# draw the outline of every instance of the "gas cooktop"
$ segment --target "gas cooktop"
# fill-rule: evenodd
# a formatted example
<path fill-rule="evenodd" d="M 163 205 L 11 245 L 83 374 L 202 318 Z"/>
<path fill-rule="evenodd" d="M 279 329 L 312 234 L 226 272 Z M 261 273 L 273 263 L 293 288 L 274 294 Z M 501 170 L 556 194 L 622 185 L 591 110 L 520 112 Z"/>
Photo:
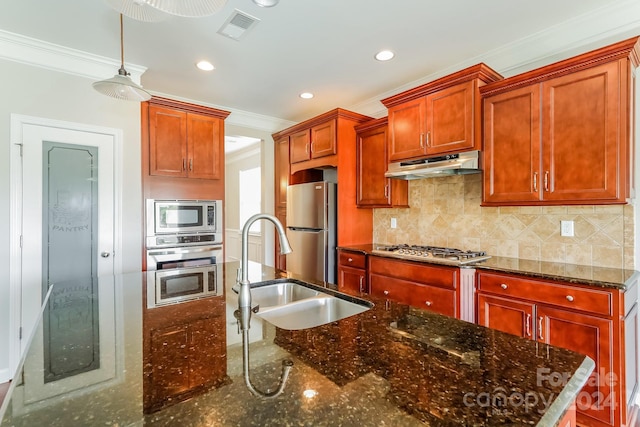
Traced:
<path fill-rule="evenodd" d="M 489 259 L 491 256 L 482 251 L 464 251 L 459 249 L 433 246 L 425 246 L 400 244 L 402 245 L 384 245 L 376 246 L 372 252 L 375 253 L 398 258 L 412 260 L 451 265 L 464 265 Z"/>

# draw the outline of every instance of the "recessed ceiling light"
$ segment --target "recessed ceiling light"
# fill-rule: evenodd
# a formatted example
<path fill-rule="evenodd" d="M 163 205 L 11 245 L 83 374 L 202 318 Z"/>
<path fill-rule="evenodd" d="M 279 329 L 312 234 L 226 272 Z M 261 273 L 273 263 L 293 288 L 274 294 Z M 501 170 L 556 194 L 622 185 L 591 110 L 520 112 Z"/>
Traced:
<path fill-rule="evenodd" d="M 387 61 L 392 59 L 395 55 L 392 51 L 388 50 L 382 50 L 375 55 L 375 59 L 379 61 Z"/>
<path fill-rule="evenodd" d="M 206 71 L 210 71 L 214 69 L 215 68 L 210 62 L 203 60 L 204 61 L 200 61 L 195 65 L 201 70 Z"/>
<path fill-rule="evenodd" d="M 253 2 L 257 5 L 261 7 L 272 7 L 278 4 L 279 0 L 253 0 Z"/>
<path fill-rule="evenodd" d="M 308 92 L 304 92 L 299 95 L 299 97 L 305 99 L 310 99 L 314 97 L 314 95 L 312 93 Z"/>

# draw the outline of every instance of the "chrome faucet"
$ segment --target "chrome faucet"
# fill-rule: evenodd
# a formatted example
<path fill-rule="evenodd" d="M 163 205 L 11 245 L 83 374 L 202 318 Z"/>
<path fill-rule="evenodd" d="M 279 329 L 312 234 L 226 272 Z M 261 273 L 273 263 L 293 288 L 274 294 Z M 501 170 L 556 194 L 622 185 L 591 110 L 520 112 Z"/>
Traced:
<path fill-rule="evenodd" d="M 245 382 L 248 388 L 254 395 L 265 398 L 273 398 L 282 393 L 290 371 L 293 365 L 292 361 L 287 359 L 282 361 L 282 370 L 278 386 L 274 392 L 264 392 L 257 389 L 251 382 L 249 373 L 250 369 L 249 358 L 249 332 L 251 315 L 252 311 L 251 304 L 251 300 L 250 283 L 248 279 L 248 237 L 249 229 L 254 222 L 260 219 L 265 219 L 270 221 L 275 225 L 280 241 L 280 254 L 286 254 L 291 252 L 291 248 L 287 239 L 284 228 L 281 223 L 275 216 L 268 214 L 256 214 L 249 218 L 244 225 L 242 233 L 242 241 L 241 264 L 238 282 L 240 286 L 238 294 L 238 310 L 235 311 L 234 315 L 238 320 L 242 334 L 243 356 L 243 370 Z"/>

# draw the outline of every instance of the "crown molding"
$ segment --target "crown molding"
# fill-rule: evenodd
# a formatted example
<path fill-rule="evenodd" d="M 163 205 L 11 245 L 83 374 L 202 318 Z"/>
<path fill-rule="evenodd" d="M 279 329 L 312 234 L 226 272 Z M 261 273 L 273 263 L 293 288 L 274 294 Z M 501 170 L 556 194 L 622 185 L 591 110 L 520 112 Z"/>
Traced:
<path fill-rule="evenodd" d="M 367 115 L 378 118 L 387 114 L 386 108 L 382 105 L 381 100 L 430 82 L 476 64 L 485 63 L 502 75 L 507 77 L 527 71 L 582 53 L 640 34 L 640 3 L 636 0 L 619 0 L 610 3 L 589 13 L 574 17 L 554 26 L 506 44 L 502 46 L 406 84 L 358 103 L 346 108 Z"/>
<path fill-rule="evenodd" d="M 0 30 L 0 59 L 12 61 L 87 78 L 94 80 L 101 80 L 115 75 L 120 66 L 119 61 L 36 39 L 18 34 Z M 146 67 L 125 63 L 125 67 L 130 74 L 133 81 L 139 84 L 141 75 L 146 71 Z"/>

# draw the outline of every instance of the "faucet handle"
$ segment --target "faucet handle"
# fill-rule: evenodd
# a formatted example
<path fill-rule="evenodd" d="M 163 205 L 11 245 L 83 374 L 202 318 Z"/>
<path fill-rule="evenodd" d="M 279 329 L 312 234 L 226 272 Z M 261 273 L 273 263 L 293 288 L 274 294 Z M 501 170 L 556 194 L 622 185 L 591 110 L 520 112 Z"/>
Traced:
<path fill-rule="evenodd" d="M 239 283 L 241 282 L 242 272 L 242 268 L 238 268 L 237 271 L 236 278 L 236 282 Z"/>

